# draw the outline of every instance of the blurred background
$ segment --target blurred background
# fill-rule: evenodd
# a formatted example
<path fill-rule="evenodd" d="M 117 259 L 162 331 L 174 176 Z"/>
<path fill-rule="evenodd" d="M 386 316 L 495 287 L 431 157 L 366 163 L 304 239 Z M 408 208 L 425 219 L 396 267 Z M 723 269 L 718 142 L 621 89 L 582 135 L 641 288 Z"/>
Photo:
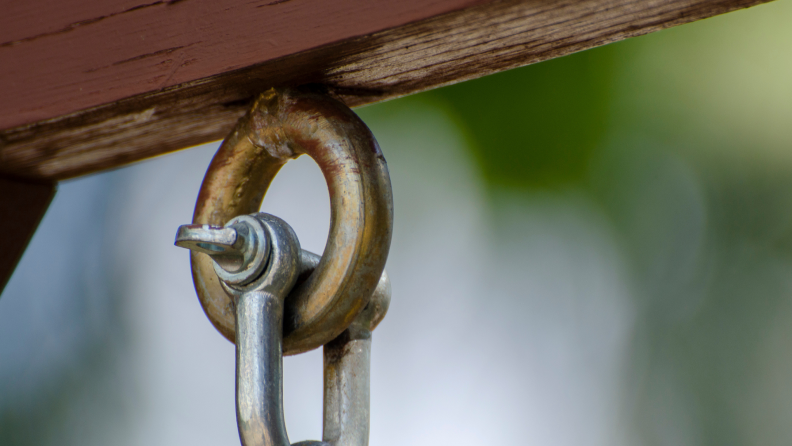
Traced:
<path fill-rule="evenodd" d="M 501 444 L 558 445 L 792 445 L 792 25 L 792 1 L 779 1 L 476 80 L 356 110 L 376 135 L 389 163 L 395 200 L 395 233 L 387 267 L 394 288 L 390 313 L 373 336 L 371 445 Z M 64 182 L 0 301 L 0 445 L 238 445 L 234 404 L 234 347 L 211 327 L 194 295 L 187 251 L 172 246 L 177 225 L 190 222 L 197 192 L 217 144 L 208 144 L 115 171 Z M 261 207 L 293 225 L 304 248 L 321 253 L 329 226 L 329 204 L 322 174 L 309 158 L 287 164 Z M 321 351 L 285 359 L 285 403 L 290 440 L 321 439 L 322 371 Z"/>

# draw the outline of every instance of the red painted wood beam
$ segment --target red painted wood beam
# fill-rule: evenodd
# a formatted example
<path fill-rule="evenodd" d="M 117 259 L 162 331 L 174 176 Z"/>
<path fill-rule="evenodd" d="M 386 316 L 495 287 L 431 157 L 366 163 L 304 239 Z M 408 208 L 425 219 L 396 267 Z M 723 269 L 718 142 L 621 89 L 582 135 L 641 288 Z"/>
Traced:
<path fill-rule="evenodd" d="M 764 2 L 760 0 L 250 0 L 58 0 L 2 1 L 0 20 L 0 174 L 47 180 L 58 180 L 120 166 L 126 163 L 224 137 L 255 93 L 272 86 L 295 86 L 308 83 L 323 84 L 351 106 L 387 99 L 535 62 Z"/>

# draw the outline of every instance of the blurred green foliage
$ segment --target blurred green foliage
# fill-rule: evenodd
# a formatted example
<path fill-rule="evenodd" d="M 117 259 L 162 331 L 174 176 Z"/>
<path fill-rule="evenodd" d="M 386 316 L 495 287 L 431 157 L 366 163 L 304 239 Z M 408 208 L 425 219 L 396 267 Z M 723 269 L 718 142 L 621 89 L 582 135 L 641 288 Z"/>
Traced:
<path fill-rule="evenodd" d="M 469 145 L 487 183 L 491 185 L 522 189 L 542 187 L 556 187 L 581 181 L 586 175 L 594 152 L 602 146 L 601 142 L 606 130 L 613 78 L 613 66 L 614 46 L 606 46 L 533 65 L 508 71 L 429 92 L 427 96 L 445 103 L 467 133 Z"/>
<path fill-rule="evenodd" d="M 492 195 L 528 196 L 572 190 L 597 204 L 613 227 L 629 266 L 631 294 L 637 313 L 624 386 L 625 423 L 633 433 L 633 444 L 660 445 L 693 444 L 710 445 L 791 444 L 792 427 L 792 356 L 787 348 L 792 339 L 792 141 L 792 2 L 780 1 L 433 91 L 424 96 L 445 105 L 464 130 L 477 167 Z M 503 218 L 495 204 L 493 219 Z"/>

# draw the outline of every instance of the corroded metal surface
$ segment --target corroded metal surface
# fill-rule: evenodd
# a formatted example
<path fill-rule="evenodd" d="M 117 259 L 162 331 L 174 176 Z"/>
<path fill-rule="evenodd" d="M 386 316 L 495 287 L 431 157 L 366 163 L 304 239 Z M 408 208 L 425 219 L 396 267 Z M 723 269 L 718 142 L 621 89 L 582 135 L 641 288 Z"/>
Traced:
<path fill-rule="evenodd" d="M 327 343 L 343 332 L 366 305 L 382 275 L 390 244 L 392 228 L 392 195 L 387 166 L 375 139 L 363 122 L 343 104 L 323 94 L 301 91 L 272 89 L 259 96 L 251 109 L 239 122 L 216 154 L 205 176 L 195 209 L 193 223 L 222 226 L 233 217 L 258 211 L 267 189 L 277 172 L 289 160 L 306 153 L 317 162 L 327 181 L 331 203 L 331 220 L 327 245 L 321 260 L 312 274 L 295 288 L 285 301 L 283 352 L 287 355 L 311 350 Z M 232 299 L 222 288 L 209 255 L 193 252 L 191 258 L 194 283 L 203 308 L 213 325 L 227 338 L 233 342 L 235 338 L 235 307 Z"/>

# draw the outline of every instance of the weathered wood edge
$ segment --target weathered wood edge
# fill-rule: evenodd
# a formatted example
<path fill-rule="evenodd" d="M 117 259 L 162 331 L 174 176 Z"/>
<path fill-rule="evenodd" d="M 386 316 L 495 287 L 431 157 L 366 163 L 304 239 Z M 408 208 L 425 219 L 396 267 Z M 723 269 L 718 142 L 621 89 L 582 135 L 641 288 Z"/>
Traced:
<path fill-rule="evenodd" d="M 0 173 L 34 179 L 61 180 L 117 167 L 164 153 L 223 138 L 246 108 L 255 93 L 272 86 L 324 85 L 350 106 L 358 106 L 409 94 L 541 61 L 762 3 L 769 0 L 562 0 L 527 1 L 504 0 L 465 9 L 358 38 L 338 42 L 300 53 L 148 94 L 140 95 L 66 116 L 0 131 Z"/>

